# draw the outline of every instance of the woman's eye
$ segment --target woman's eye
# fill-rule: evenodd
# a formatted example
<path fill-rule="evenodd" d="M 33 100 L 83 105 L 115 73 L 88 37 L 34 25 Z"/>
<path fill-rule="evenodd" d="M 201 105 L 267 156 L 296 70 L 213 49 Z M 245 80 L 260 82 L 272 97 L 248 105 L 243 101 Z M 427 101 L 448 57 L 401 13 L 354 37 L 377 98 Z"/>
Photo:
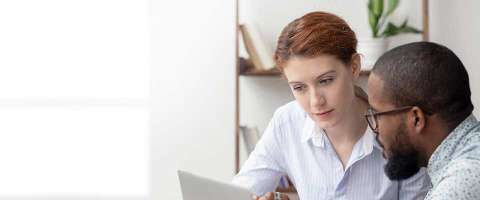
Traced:
<path fill-rule="evenodd" d="M 302 91 L 304 87 L 302 86 L 294 86 L 293 89 L 295 91 Z"/>
<path fill-rule="evenodd" d="M 318 82 L 323 85 L 331 83 L 334 79 L 333 78 L 329 78 L 327 79 L 323 79 Z"/>

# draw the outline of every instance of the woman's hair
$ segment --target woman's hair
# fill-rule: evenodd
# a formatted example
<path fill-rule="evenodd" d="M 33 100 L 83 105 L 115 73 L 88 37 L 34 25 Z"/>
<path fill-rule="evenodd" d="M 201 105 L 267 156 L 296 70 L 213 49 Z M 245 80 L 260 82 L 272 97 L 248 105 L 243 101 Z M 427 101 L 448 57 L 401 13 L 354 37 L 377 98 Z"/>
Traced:
<path fill-rule="evenodd" d="M 356 53 L 357 41 L 355 34 L 345 21 L 339 17 L 333 14 L 325 12 L 311 12 L 293 21 L 286 26 L 281 33 L 278 40 L 277 47 L 274 58 L 278 69 L 282 72 L 286 62 L 292 57 L 298 56 L 310 58 L 324 54 L 336 56 L 340 60 L 346 64 L 350 63 L 352 56 Z"/>

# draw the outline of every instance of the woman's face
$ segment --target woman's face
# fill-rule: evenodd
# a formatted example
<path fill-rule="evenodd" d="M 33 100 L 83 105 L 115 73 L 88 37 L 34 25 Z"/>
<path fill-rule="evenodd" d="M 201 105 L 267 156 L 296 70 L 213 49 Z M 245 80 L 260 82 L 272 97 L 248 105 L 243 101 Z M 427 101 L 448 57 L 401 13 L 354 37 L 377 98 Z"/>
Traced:
<path fill-rule="evenodd" d="M 313 58 L 297 57 L 291 58 L 285 65 L 283 71 L 295 98 L 303 108 L 316 123 L 321 128 L 330 128 L 337 124 L 354 109 L 352 106 L 355 98 L 354 91 L 354 82 L 358 77 L 358 73 L 360 69 L 359 64 L 359 58 L 354 59 L 350 67 L 334 56 L 328 55 L 321 55 Z"/>

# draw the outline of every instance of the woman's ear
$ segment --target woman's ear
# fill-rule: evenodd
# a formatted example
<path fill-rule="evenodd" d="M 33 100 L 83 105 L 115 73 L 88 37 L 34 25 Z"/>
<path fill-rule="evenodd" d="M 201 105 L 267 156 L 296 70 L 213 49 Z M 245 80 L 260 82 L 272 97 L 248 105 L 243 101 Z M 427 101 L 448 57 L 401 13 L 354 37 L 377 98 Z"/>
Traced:
<path fill-rule="evenodd" d="M 354 81 L 356 81 L 358 78 L 360 74 L 361 68 L 361 58 L 359 54 L 357 53 L 355 53 L 352 57 L 351 59 L 350 66 Z"/>

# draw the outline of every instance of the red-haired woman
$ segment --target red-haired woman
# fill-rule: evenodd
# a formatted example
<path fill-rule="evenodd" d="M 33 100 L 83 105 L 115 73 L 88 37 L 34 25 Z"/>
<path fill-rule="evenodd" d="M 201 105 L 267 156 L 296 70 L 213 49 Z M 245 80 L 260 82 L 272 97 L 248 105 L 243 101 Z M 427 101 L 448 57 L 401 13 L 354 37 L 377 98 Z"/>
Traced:
<path fill-rule="evenodd" d="M 382 156 L 381 146 L 375 141 L 375 136 L 368 127 L 364 115 L 369 105 L 362 90 L 354 84 L 358 78 L 361 68 L 359 55 L 356 51 L 357 41 L 355 34 L 344 20 L 334 14 L 323 12 L 313 12 L 295 20 L 286 26 L 279 37 L 275 57 L 277 67 L 281 70 L 289 85 L 296 100 L 279 108 L 275 113 L 257 146 L 232 182 L 247 188 L 262 199 L 275 199 L 273 192 L 282 176 L 287 175 L 295 185 L 300 199 L 305 200 L 334 199 L 357 199 L 364 200 L 385 199 L 389 200 L 424 199 L 430 183 L 423 170 L 410 179 L 399 181 L 392 181 L 388 179 L 383 170 L 386 161 Z"/>

